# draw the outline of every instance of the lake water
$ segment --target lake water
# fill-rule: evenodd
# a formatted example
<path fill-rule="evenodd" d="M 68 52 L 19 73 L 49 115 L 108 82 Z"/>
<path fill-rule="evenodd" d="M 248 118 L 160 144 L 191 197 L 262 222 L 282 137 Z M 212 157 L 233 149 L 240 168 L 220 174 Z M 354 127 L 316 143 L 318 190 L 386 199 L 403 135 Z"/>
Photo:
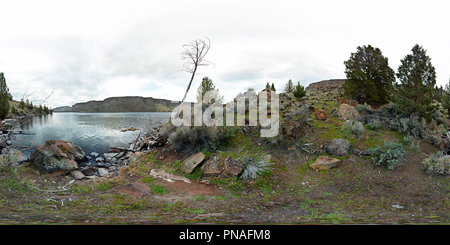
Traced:
<path fill-rule="evenodd" d="M 16 139 L 12 141 L 13 145 L 27 146 L 43 144 L 49 139 L 69 141 L 76 145 L 80 146 L 87 155 L 94 151 L 101 154 L 110 150 L 110 147 L 128 147 L 136 137 L 138 131 L 133 131 L 121 132 L 121 129 L 135 127 L 141 130 L 141 134 L 144 132 L 147 125 L 155 126 L 168 121 L 170 117 L 171 112 L 130 112 L 126 113 L 54 113 L 49 115 L 45 115 L 30 117 L 20 126 L 14 129 L 29 130 L 35 135 L 16 134 Z"/>

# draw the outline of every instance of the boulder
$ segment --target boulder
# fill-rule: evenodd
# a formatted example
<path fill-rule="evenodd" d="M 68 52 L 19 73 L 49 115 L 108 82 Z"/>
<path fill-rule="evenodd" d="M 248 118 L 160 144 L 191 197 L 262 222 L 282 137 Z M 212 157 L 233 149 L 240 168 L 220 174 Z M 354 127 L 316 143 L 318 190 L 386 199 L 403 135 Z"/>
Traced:
<path fill-rule="evenodd" d="M 343 139 L 333 139 L 332 142 L 324 147 L 326 152 L 331 155 L 340 157 L 348 154 L 350 149 L 351 145 L 347 140 Z"/>
<path fill-rule="evenodd" d="M 94 158 L 98 157 L 99 154 L 96 152 L 91 152 L 90 155 L 93 159 Z"/>
<path fill-rule="evenodd" d="M 314 163 L 313 163 L 309 166 L 313 169 L 317 169 L 321 170 L 330 169 L 339 165 L 340 165 L 341 161 L 341 160 L 335 158 L 331 158 L 326 156 L 319 156 Z"/>
<path fill-rule="evenodd" d="M 321 109 L 315 112 L 316 116 L 317 119 L 321 120 L 325 120 L 327 119 L 327 115 L 323 109 Z"/>
<path fill-rule="evenodd" d="M 285 120 L 284 123 L 284 129 L 286 136 L 291 136 L 295 138 L 297 138 L 303 136 L 305 133 L 303 128 L 306 127 L 306 123 L 304 123 L 292 120 Z"/>
<path fill-rule="evenodd" d="M 220 162 L 220 157 L 218 154 L 214 153 L 215 154 L 212 154 L 202 166 L 201 169 L 203 174 L 207 176 L 212 175 L 216 176 L 220 175 L 223 171 L 223 167 L 221 163 Z"/>
<path fill-rule="evenodd" d="M 181 163 L 181 166 L 182 170 L 188 174 L 192 173 L 197 166 L 204 160 L 205 156 L 202 152 L 201 152 L 194 154 L 189 157 Z"/>
<path fill-rule="evenodd" d="M 224 174 L 225 176 L 234 177 L 240 174 L 244 168 L 236 159 L 230 156 L 226 157 L 223 164 L 224 168 L 223 174 Z"/>
<path fill-rule="evenodd" d="M 347 104 L 341 104 L 337 112 L 338 119 L 343 121 L 350 120 L 357 120 L 360 116 L 356 109 L 354 107 Z"/>
<path fill-rule="evenodd" d="M 95 168 L 91 166 L 90 166 L 88 167 L 87 167 L 81 170 L 82 174 L 84 174 L 86 176 L 90 176 L 97 175 L 98 173 L 98 172 L 97 168 Z"/>
<path fill-rule="evenodd" d="M 40 173 L 45 174 L 64 174 L 74 169 L 78 169 L 78 165 L 89 161 L 81 148 L 81 147 L 74 145 L 70 142 L 61 140 L 47 140 L 45 144 L 40 145 L 30 156 L 30 163 L 36 166 Z"/>

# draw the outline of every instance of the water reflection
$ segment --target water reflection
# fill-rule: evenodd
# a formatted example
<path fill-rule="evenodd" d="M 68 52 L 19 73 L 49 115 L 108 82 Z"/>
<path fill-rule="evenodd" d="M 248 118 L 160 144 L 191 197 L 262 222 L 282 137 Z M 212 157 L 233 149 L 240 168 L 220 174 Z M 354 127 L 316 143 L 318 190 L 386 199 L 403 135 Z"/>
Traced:
<path fill-rule="evenodd" d="M 170 117 L 170 113 L 152 112 L 141 112 L 137 113 L 54 113 L 50 115 L 44 115 L 27 118 L 23 124 L 16 129 L 29 130 L 35 135 L 26 135 L 18 134 L 13 142 L 14 145 L 28 146 L 42 144 L 47 140 L 52 139 L 66 140 L 78 145 L 88 154 L 93 151 L 101 153 L 108 151 L 111 146 L 126 147 L 129 145 L 136 135 L 137 131 L 133 132 L 121 132 L 120 130 L 126 128 L 135 127 L 144 131 L 147 125 L 155 125 L 167 122 Z"/>

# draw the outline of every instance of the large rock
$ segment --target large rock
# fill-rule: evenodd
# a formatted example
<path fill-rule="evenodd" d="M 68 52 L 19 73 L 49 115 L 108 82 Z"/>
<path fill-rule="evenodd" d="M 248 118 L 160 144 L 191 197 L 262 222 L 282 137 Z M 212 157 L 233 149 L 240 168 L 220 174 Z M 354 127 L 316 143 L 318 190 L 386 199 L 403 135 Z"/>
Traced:
<path fill-rule="evenodd" d="M 354 107 L 347 104 L 341 104 L 337 112 L 338 119 L 343 121 L 350 120 L 357 120 L 360 116 L 356 109 Z"/>
<path fill-rule="evenodd" d="M 321 109 L 315 112 L 316 114 L 316 118 L 320 120 L 325 120 L 327 119 L 327 115 L 323 109 Z"/>
<path fill-rule="evenodd" d="M 244 168 L 244 167 L 240 165 L 238 161 L 234 158 L 230 156 L 226 157 L 223 164 L 224 168 L 223 174 L 226 176 L 234 177 L 240 174 Z"/>
<path fill-rule="evenodd" d="M 207 176 L 212 175 L 216 176 L 220 175 L 223 171 L 223 166 L 221 162 L 220 161 L 220 156 L 217 154 L 215 153 L 211 155 L 202 166 L 201 169 L 203 174 Z"/>
<path fill-rule="evenodd" d="M 70 142 L 61 140 L 47 140 L 46 143 L 39 146 L 36 151 L 31 154 L 30 158 L 30 162 L 36 166 L 40 173 L 45 174 L 64 174 L 70 171 L 78 168 L 78 164 L 88 162 L 87 158 L 81 147 L 74 145 Z"/>
<path fill-rule="evenodd" d="M 306 128 L 306 123 L 296 121 L 292 120 L 285 120 L 283 124 L 284 124 L 284 129 L 286 136 L 291 136 L 295 138 L 297 138 L 302 136 L 305 134 L 304 129 L 305 126 Z"/>
<path fill-rule="evenodd" d="M 181 166 L 182 170 L 188 174 L 192 173 L 197 166 L 204 160 L 205 156 L 202 152 L 201 152 L 194 154 L 189 157 L 181 163 Z"/>
<path fill-rule="evenodd" d="M 326 156 L 319 156 L 314 163 L 310 165 L 311 168 L 316 169 L 324 170 L 326 169 L 330 169 L 339 165 L 340 165 L 341 161 L 341 160 L 335 158 L 331 158 Z"/>
<path fill-rule="evenodd" d="M 350 149 L 351 145 L 347 140 L 343 139 L 333 139 L 332 142 L 324 147 L 326 152 L 331 155 L 334 156 L 339 156 L 337 157 L 343 156 L 348 154 Z"/>

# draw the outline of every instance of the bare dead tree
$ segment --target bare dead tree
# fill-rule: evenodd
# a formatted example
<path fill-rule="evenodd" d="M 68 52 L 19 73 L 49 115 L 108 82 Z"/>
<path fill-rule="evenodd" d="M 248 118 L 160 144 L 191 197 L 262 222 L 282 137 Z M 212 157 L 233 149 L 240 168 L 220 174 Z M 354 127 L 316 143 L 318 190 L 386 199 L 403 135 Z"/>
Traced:
<path fill-rule="evenodd" d="M 181 103 L 183 103 L 186 97 L 191 85 L 195 75 L 197 74 L 197 70 L 199 66 L 207 66 L 211 64 L 214 65 L 213 63 L 204 59 L 209 50 L 211 46 L 210 40 L 206 37 L 207 41 L 198 39 L 188 44 L 182 46 L 186 49 L 182 54 L 182 59 L 187 60 L 183 65 L 182 71 L 185 71 L 192 74 L 191 78 Z"/>

